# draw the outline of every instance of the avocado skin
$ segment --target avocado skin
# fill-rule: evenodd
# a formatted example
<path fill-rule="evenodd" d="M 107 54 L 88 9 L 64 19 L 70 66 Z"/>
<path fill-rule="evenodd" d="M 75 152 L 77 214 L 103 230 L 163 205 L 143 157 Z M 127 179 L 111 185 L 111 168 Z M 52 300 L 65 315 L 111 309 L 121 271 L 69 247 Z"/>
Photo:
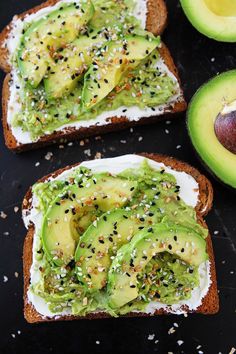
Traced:
<path fill-rule="evenodd" d="M 190 22 L 199 32 L 208 37 L 217 41 L 224 42 L 229 42 L 233 43 L 236 42 L 236 27 L 235 16 L 219 16 L 219 14 L 214 13 L 213 9 L 211 9 L 206 5 L 205 0 L 180 0 L 181 5 L 184 12 L 186 16 Z M 207 14 L 209 10 L 209 19 Z"/>
<path fill-rule="evenodd" d="M 206 152 L 198 146 L 201 138 L 195 137 L 195 130 L 197 126 L 197 118 L 200 120 L 195 113 L 199 105 L 200 109 L 202 99 L 203 101 L 207 94 L 209 96 L 208 100 L 214 101 L 214 96 L 210 94 L 212 89 L 216 91 L 217 89 L 222 90 L 222 102 L 224 98 L 225 93 L 222 84 L 227 83 L 228 79 L 236 82 L 236 70 L 230 70 L 210 79 L 199 88 L 193 96 L 189 104 L 186 116 L 186 124 L 189 137 L 197 157 L 211 176 L 212 176 L 221 184 L 234 192 L 236 191 L 236 175 L 234 167 L 236 163 L 236 155 L 229 151 L 221 145 L 220 154 L 216 154 L 218 161 L 224 161 L 224 156 L 230 156 L 231 164 L 228 164 L 228 169 L 224 162 L 222 168 L 213 168 L 210 158 L 205 156 Z M 212 144 L 212 150 L 214 150 L 214 145 L 219 143 L 218 139 L 215 134 L 214 125 L 214 121 L 210 119 L 209 120 L 212 124 L 213 143 L 210 145 L 210 138 L 202 140 L 206 146 L 207 150 Z M 232 91 L 234 91 L 235 93 L 232 97 L 236 100 L 236 88 L 236 84 Z M 218 110 L 213 118 L 216 119 L 219 112 Z M 200 124 L 204 124 L 207 119 L 202 120 Z M 204 125 L 202 129 L 204 130 Z"/>

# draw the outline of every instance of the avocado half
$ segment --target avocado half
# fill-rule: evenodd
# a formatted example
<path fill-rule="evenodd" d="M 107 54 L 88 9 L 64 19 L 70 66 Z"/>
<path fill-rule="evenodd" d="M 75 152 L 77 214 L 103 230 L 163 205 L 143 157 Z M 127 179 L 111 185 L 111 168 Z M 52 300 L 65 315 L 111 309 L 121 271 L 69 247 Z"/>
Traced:
<path fill-rule="evenodd" d="M 190 137 L 195 148 L 202 160 L 209 168 L 212 173 L 226 185 L 236 188 L 236 99 L 236 70 L 232 70 L 221 74 L 215 77 L 205 84 L 196 92 L 191 101 L 187 113 L 187 124 Z"/>
<path fill-rule="evenodd" d="M 219 41 L 228 42 L 236 42 L 236 0 L 180 0 L 183 9 L 187 17 L 194 27 L 200 32 L 208 37 Z"/>

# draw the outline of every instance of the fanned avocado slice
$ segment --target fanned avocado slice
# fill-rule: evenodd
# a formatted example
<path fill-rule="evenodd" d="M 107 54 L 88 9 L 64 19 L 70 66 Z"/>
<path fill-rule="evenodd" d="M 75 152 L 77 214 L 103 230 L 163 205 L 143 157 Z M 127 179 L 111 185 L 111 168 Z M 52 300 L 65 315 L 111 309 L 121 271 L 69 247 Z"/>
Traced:
<path fill-rule="evenodd" d="M 96 218 L 99 213 L 103 213 L 110 210 L 124 206 L 130 200 L 136 189 L 137 183 L 107 174 L 94 175 L 92 179 L 84 183 L 70 186 L 66 192 L 56 198 L 45 215 L 41 232 L 44 249 L 50 259 L 58 266 L 69 263 L 73 259 L 76 247 L 79 237 Z"/>
<path fill-rule="evenodd" d="M 117 210 L 103 214 L 94 226 L 92 223 L 80 239 L 75 255 L 75 260 L 77 267 L 77 271 L 78 279 L 91 291 L 95 291 L 101 289 L 106 285 L 107 279 L 107 274 L 112 261 L 111 257 L 115 255 L 120 247 L 130 241 L 133 236 L 138 230 L 140 228 L 144 228 L 143 223 L 135 214 L 130 211 L 127 211 L 123 209 L 117 209 Z"/>
<path fill-rule="evenodd" d="M 94 12 L 94 8 L 91 1 L 83 1 L 80 5 L 76 2 L 69 5 L 65 3 L 58 9 L 50 13 L 46 16 L 32 24 L 24 33 L 18 54 L 18 65 L 21 75 L 32 87 L 36 88 L 42 80 L 47 72 L 54 63 L 54 55 L 59 48 L 62 48 L 77 37 L 81 29 L 91 18 Z"/>
<path fill-rule="evenodd" d="M 146 37 L 138 35 L 131 35 L 125 37 L 121 40 L 109 42 L 93 60 L 93 62 L 85 76 L 84 81 L 84 85 L 82 95 L 82 103 L 85 110 L 91 109 L 95 105 L 101 101 L 105 97 L 117 86 L 123 76 L 136 66 L 156 48 L 160 43 L 160 39 L 147 36 Z"/>
<path fill-rule="evenodd" d="M 58 53 L 58 58 L 55 64 L 51 68 L 44 81 L 45 90 L 48 98 L 59 98 L 70 93 L 74 89 L 88 67 L 92 62 L 95 55 L 99 48 L 103 46 L 105 42 L 115 35 L 114 31 L 105 29 L 102 31 L 93 31 L 85 35 L 81 36 L 71 43 L 63 50 Z"/>
<path fill-rule="evenodd" d="M 180 226 L 168 226 L 164 224 L 159 224 L 152 227 L 144 229 L 135 235 L 129 244 L 122 246 L 119 250 L 117 255 L 113 261 L 109 272 L 108 279 L 109 306 L 112 308 L 119 308 L 131 301 L 137 298 L 139 294 L 137 285 L 138 283 L 137 277 L 141 274 L 150 260 L 159 253 L 163 252 L 167 252 L 175 255 L 190 265 L 198 266 L 209 258 L 206 252 L 206 243 L 204 239 L 191 229 Z"/>

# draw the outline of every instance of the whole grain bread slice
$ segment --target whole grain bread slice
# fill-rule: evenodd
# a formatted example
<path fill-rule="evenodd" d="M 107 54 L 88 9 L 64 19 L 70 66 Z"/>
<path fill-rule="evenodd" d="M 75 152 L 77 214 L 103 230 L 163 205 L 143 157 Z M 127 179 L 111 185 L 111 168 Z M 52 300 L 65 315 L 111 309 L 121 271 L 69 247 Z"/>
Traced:
<path fill-rule="evenodd" d="M 138 121 L 133 121 L 124 116 L 120 117 L 112 117 L 108 118 L 106 124 L 102 125 L 92 125 L 88 127 L 72 128 L 68 128 L 51 133 L 42 137 L 36 142 L 25 144 L 19 143 L 13 134 L 11 128 L 7 121 L 8 107 L 9 97 L 10 99 L 11 66 L 8 61 L 9 53 L 5 42 L 10 34 L 12 27 L 12 22 L 1 32 L 0 37 L 0 67 L 8 74 L 4 81 L 2 93 L 2 121 L 6 147 L 15 152 L 22 152 L 28 150 L 37 148 L 59 142 L 83 138 L 94 135 L 101 134 L 124 129 L 131 126 L 158 122 L 156 121 L 177 117 L 172 113 L 178 113 L 184 111 L 186 108 L 186 103 L 182 94 L 179 100 L 165 108 L 162 115 L 139 119 Z M 161 34 L 166 26 L 167 20 L 167 10 L 164 0 L 147 0 L 147 6 L 148 10 L 146 24 L 146 29 L 156 35 Z M 160 54 L 168 68 L 175 76 L 180 84 L 177 68 L 176 68 L 169 51 L 163 43 L 160 50 Z M 27 14 L 36 13 L 39 9 L 56 4 L 60 0 L 50 0 L 18 16 L 23 19 Z"/>
<path fill-rule="evenodd" d="M 211 208 L 213 199 L 213 190 L 210 181 L 196 169 L 186 163 L 173 158 L 158 154 L 150 154 L 144 153 L 140 155 L 158 162 L 161 162 L 175 170 L 185 172 L 193 177 L 197 182 L 199 186 L 199 198 L 196 210 L 198 221 L 203 227 L 208 228 L 203 218 L 208 213 Z M 52 318 L 43 316 L 37 312 L 33 305 L 28 300 L 27 294 L 30 284 L 30 270 L 32 263 L 32 249 L 34 234 L 34 225 L 30 224 L 24 243 L 23 256 L 24 286 L 24 315 L 26 320 L 31 323 L 80 319 L 89 319 L 104 318 L 111 317 L 106 313 L 101 312 L 94 314 L 90 314 L 84 317 L 76 316 L 56 316 Z M 219 308 L 219 300 L 218 295 L 214 256 L 210 233 L 208 233 L 207 240 L 207 252 L 209 256 L 210 264 L 210 270 L 211 284 L 207 294 L 203 299 L 201 305 L 193 312 L 204 314 L 214 314 L 218 312 Z M 32 188 L 30 188 L 24 198 L 22 208 L 24 212 L 31 208 L 32 198 Z M 66 170 L 70 169 L 73 166 L 68 166 L 48 175 L 37 182 L 44 182 L 49 178 L 54 178 L 56 177 Z M 128 313 L 125 317 L 147 317 L 151 315 L 143 313 Z M 166 314 L 165 310 L 161 309 L 156 311 L 154 315 Z M 187 307 L 182 309 L 187 312 L 191 312 Z M 78 167 L 79 164 L 73 165 Z"/>

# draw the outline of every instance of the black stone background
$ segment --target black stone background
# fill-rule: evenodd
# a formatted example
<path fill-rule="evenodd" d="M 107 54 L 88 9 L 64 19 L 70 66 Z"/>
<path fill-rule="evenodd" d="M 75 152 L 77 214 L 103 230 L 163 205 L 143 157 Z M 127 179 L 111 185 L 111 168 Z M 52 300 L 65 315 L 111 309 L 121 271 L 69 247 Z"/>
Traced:
<path fill-rule="evenodd" d="M 158 152 L 170 155 L 188 162 L 199 168 L 201 172 L 206 172 L 195 155 L 187 134 L 185 123 L 185 114 L 173 121 L 168 126 L 166 122 L 135 128 L 132 133 L 128 130 L 103 136 L 101 141 L 91 137 L 84 147 L 75 141 L 72 146 L 65 145 L 64 150 L 54 146 L 18 155 L 13 154 L 5 148 L 2 133 L 0 143 L 0 207 L 9 217 L 0 221 L 0 354 L 18 353 L 31 354 L 55 353 L 60 354 L 94 354 L 101 353 L 128 354 L 179 353 L 192 354 L 204 352 L 208 354 L 229 353 L 232 347 L 236 347 L 236 211 L 235 194 L 211 178 L 215 192 L 214 206 L 207 219 L 213 239 L 216 261 L 220 299 L 220 313 L 214 316 L 190 315 L 186 318 L 182 316 L 164 316 L 153 318 L 125 318 L 88 321 L 80 321 L 31 325 L 27 324 L 23 317 L 22 284 L 22 248 L 26 231 L 22 223 L 20 212 L 15 213 L 13 208 L 20 205 L 27 188 L 39 178 L 61 167 L 89 158 L 87 149 L 91 149 L 91 158 L 98 152 L 107 157 L 136 152 Z M 189 100 L 198 87 L 207 80 L 219 72 L 234 68 L 236 64 L 236 44 L 218 43 L 199 34 L 186 19 L 177 0 L 168 0 L 169 24 L 163 38 L 171 50 L 179 70 L 187 100 Z M 40 3 L 40 0 L 0 0 L 0 23 L 2 27 L 8 23 L 13 15 Z M 169 336 L 168 331 L 174 323 L 178 323 L 177 331 Z M 46 152 L 52 152 L 53 156 L 49 161 L 45 159 Z M 148 334 L 155 334 L 155 340 L 148 340 Z M 180 347 L 177 343 L 178 339 L 185 341 Z M 8 277 L 8 281 L 4 283 L 4 275 Z M 35 162 L 40 162 L 39 167 L 35 167 Z M 15 277 L 15 272 L 19 272 L 19 277 Z M 1 72 L 1 81 L 5 75 Z M 166 134 L 165 129 L 170 131 Z M 178 144 L 182 147 L 177 149 Z"/>

